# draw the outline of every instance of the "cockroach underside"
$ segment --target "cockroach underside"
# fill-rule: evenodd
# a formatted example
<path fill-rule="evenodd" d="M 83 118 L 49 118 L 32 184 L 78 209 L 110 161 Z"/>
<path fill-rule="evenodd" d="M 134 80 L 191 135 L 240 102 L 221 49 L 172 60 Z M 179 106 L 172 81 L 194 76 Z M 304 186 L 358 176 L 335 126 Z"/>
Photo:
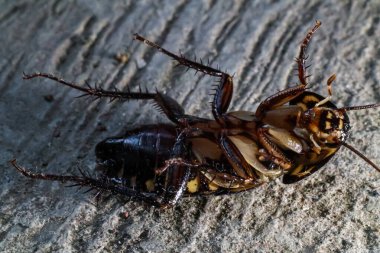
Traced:
<path fill-rule="evenodd" d="M 219 83 L 216 87 L 211 106 L 213 120 L 186 114 L 184 110 L 175 100 L 160 92 L 133 92 L 109 91 L 90 86 L 84 87 L 45 73 L 24 74 L 24 79 L 47 78 L 80 91 L 86 96 L 123 100 L 152 100 L 172 123 L 147 125 L 137 127 L 120 136 L 105 139 L 96 146 L 97 168 L 101 173 L 99 177 L 93 178 L 85 175 L 73 176 L 34 173 L 12 161 L 13 166 L 24 175 L 30 178 L 74 183 L 76 185 L 89 187 L 99 192 L 107 191 L 128 196 L 155 206 L 165 207 L 175 205 L 182 196 L 191 196 L 213 194 L 224 194 L 245 191 L 266 183 L 282 176 L 283 183 L 290 184 L 305 178 L 317 171 L 334 155 L 341 146 L 345 146 L 363 159 L 380 172 L 380 168 L 346 142 L 350 126 L 347 111 L 379 107 L 380 103 L 361 106 L 345 107 L 338 108 L 331 102 L 332 92 L 331 86 L 336 78 L 334 73 L 327 81 L 328 97 L 308 91 L 308 79 L 306 61 L 306 51 L 314 33 L 322 23 L 317 21 L 314 27 L 309 31 L 302 41 L 296 62 L 299 84 L 276 93 L 261 102 L 255 112 L 243 111 L 228 111 L 233 91 L 233 79 L 230 74 L 195 61 L 190 60 L 181 55 L 177 55 L 135 33 L 134 39 L 140 41 L 173 59 L 179 64 L 219 79 Z"/>

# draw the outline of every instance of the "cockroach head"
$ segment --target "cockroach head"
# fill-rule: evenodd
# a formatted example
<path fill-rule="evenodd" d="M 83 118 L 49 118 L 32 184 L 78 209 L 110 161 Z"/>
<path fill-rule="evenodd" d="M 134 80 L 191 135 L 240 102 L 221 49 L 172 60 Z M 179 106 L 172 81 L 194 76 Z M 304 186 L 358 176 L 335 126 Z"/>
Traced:
<path fill-rule="evenodd" d="M 380 168 L 363 154 L 347 143 L 346 142 L 348 132 L 350 128 L 348 116 L 346 112 L 354 110 L 360 110 L 380 107 L 380 103 L 376 104 L 358 106 L 337 108 L 318 106 L 317 105 L 299 114 L 297 118 L 297 126 L 306 129 L 310 134 L 310 139 L 318 146 L 338 147 L 342 145 L 350 150 L 360 157 L 375 169 L 380 172 Z"/>
<path fill-rule="evenodd" d="M 313 135 L 313 139 L 320 144 L 325 145 L 339 145 L 346 140 L 348 132 L 350 128 L 349 124 L 349 120 L 344 110 L 337 109 L 325 107 L 314 107 L 305 111 L 299 115 L 297 123 L 299 127 L 307 129 L 309 133 Z"/>

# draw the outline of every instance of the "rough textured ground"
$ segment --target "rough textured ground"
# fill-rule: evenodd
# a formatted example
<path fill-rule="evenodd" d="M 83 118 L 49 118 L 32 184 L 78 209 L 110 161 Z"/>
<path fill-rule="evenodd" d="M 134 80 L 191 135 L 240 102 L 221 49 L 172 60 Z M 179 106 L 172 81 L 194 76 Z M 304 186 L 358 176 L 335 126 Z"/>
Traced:
<path fill-rule="evenodd" d="M 171 60 L 140 43 L 132 40 L 132 33 L 138 32 L 172 50 L 203 57 L 235 74 L 235 90 L 232 109 L 254 110 L 260 101 L 277 91 L 296 83 L 297 79 L 292 75 L 293 62 L 300 41 L 317 18 L 324 23 L 316 35 L 309 51 L 312 62 L 311 90 L 326 94 L 325 82 L 331 73 L 337 73 L 337 80 L 334 84 L 334 101 L 339 105 L 355 105 L 380 101 L 380 5 L 379 1 L 341 1 L 335 4 L 324 1 L 272 1 L 266 4 L 256 1 L 164 1 L 159 4 L 152 1 L 12 1 L 2 0 L 0 6 L 0 252 L 7 252 L 229 252 L 380 252 L 380 175 L 360 159 L 344 149 L 321 171 L 297 184 L 284 185 L 277 181 L 243 194 L 203 198 L 183 199 L 176 208 L 164 211 L 115 197 L 95 207 L 90 196 L 56 183 L 29 180 L 19 175 L 6 161 L 16 157 L 23 165 L 42 171 L 76 173 L 78 165 L 91 171 L 95 166 L 93 150 L 97 142 L 120 132 L 127 126 L 166 120 L 147 103 L 112 103 L 73 98 L 80 93 L 46 80 L 21 81 L 22 72 L 44 71 L 51 72 L 80 83 L 89 80 L 100 83 L 103 88 L 137 89 L 138 85 L 163 91 L 175 98 L 192 114 L 210 117 L 209 92 L 213 79 L 175 68 Z M 380 165 L 380 126 L 379 110 L 350 113 L 353 129 L 349 141 Z M 114 60 L 117 53 L 124 53 L 129 57 L 126 62 Z"/>

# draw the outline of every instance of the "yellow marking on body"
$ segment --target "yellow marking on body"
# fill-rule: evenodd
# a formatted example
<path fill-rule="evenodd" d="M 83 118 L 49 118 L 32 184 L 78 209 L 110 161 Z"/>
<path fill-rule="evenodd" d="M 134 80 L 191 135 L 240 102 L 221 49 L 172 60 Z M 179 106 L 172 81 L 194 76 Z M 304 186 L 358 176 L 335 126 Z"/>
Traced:
<path fill-rule="evenodd" d="M 310 130 L 314 133 L 318 133 L 320 130 L 317 125 L 316 125 L 312 123 L 310 124 L 309 125 Z"/>
<path fill-rule="evenodd" d="M 312 169 L 313 170 L 317 167 L 320 162 L 334 154 L 337 150 L 336 148 L 324 148 L 322 151 L 323 153 L 319 155 L 315 154 L 313 156 L 308 159 L 309 163 L 305 165 L 306 164 L 301 164 L 293 170 L 290 174 L 290 175 L 300 177 L 304 177 L 310 174 L 311 174 Z M 303 172 L 301 171 L 304 170 Z"/>
<path fill-rule="evenodd" d="M 326 116 L 327 119 L 332 119 L 333 117 L 333 112 L 332 114 L 329 110 Z"/>
<path fill-rule="evenodd" d="M 339 129 L 343 129 L 343 124 L 344 126 L 343 121 L 343 120 L 339 120 Z"/>
<path fill-rule="evenodd" d="M 229 189 L 230 192 L 239 192 L 248 190 L 259 186 L 261 184 L 250 184 L 252 185 L 243 186 L 239 188 L 233 189 Z"/>
<path fill-rule="evenodd" d="M 303 99 L 303 102 L 306 104 L 310 102 L 316 102 L 316 103 L 320 101 L 321 100 L 316 97 L 311 95 L 307 95 L 309 96 L 305 96 Z"/>
<path fill-rule="evenodd" d="M 209 190 L 214 191 L 218 190 L 219 188 L 219 186 L 211 182 L 208 184 L 208 186 Z"/>
<path fill-rule="evenodd" d="M 337 150 L 337 148 L 327 148 L 325 149 L 328 153 L 323 157 L 326 158 L 334 154 Z"/>
<path fill-rule="evenodd" d="M 148 179 L 150 180 L 145 181 L 145 185 L 148 192 L 150 192 L 154 191 L 155 187 L 154 180 L 152 179 Z"/>
<path fill-rule="evenodd" d="M 297 106 L 301 107 L 302 111 L 306 111 L 308 109 L 306 105 L 303 103 L 297 103 Z"/>
<path fill-rule="evenodd" d="M 326 103 L 331 100 L 331 96 L 329 96 L 325 98 L 319 102 L 315 104 L 315 107 L 318 107 Z"/>
<path fill-rule="evenodd" d="M 187 184 L 187 190 L 189 193 L 193 193 L 198 192 L 200 184 L 199 183 L 199 178 L 198 176 L 193 179 L 188 181 Z"/>
<path fill-rule="evenodd" d="M 315 167 L 316 166 L 312 166 L 310 167 L 305 171 L 301 173 L 300 173 L 296 176 L 303 177 L 304 177 L 311 174 L 311 172 Z"/>
<path fill-rule="evenodd" d="M 328 130 L 332 128 L 331 123 L 330 121 L 326 121 L 325 124 L 325 129 Z"/>
<path fill-rule="evenodd" d="M 290 174 L 291 175 L 297 175 L 301 172 L 304 167 L 304 165 L 300 165 L 294 169 Z"/>

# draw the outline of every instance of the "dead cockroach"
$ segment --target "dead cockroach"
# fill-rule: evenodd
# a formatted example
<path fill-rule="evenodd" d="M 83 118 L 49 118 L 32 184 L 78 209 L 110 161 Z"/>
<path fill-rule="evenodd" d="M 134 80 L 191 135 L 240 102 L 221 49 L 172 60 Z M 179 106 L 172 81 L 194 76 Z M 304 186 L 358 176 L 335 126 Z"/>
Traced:
<path fill-rule="evenodd" d="M 64 182 L 71 182 L 77 185 L 124 195 L 158 206 L 173 206 L 183 195 L 190 196 L 210 194 L 221 194 L 244 191 L 261 185 L 282 176 L 283 183 L 288 184 L 294 183 L 312 174 L 322 167 L 337 151 L 341 146 L 345 146 L 380 172 L 380 168 L 346 142 L 349 125 L 348 111 L 379 107 L 380 103 L 367 105 L 337 108 L 330 100 L 332 95 L 332 84 L 336 77 L 334 73 L 327 81 L 328 96 L 324 97 L 320 95 L 306 90 L 308 86 L 306 70 L 306 50 L 313 35 L 322 23 L 318 21 L 301 42 L 297 63 L 299 84 L 281 91 L 267 98 L 260 104 L 255 112 L 240 111 L 228 112 L 233 90 L 233 80 L 230 74 L 188 59 L 181 55 L 177 55 L 135 33 L 134 39 L 142 42 L 168 56 L 184 66 L 220 79 L 213 98 L 211 108 L 214 119 L 202 118 L 185 114 L 183 109 L 175 100 L 159 92 L 152 93 L 109 91 L 89 86 L 83 87 L 46 73 L 24 74 L 24 79 L 32 79 L 38 77 L 47 78 L 80 91 L 86 96 L 124 100 L 153 100 L 162 112 L 171 120 L 173 124 L 145 125 L 126 132 L 123 136 L 105 139 L 96 146 L 97 168 L 102 172 L 99 177 L 93 178 L 85 175 L 71 176 L 34 173 L 12 161 L 13 166 L 24 175 L 31 178 Z"/>

